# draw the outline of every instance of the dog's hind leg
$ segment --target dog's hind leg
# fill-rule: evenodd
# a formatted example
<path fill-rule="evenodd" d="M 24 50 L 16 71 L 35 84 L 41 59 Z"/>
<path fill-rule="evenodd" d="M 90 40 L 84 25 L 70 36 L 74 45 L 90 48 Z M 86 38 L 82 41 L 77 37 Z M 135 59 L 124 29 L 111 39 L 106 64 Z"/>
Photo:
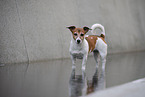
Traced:
<path fill-rule="evenodd" d="M 102 58 L 102 70 L 104 73 L 105 69 L 106 61 L 106 57 L 104 58 Z"/>
<path fill-rule="evenodd" d="M 98 52 L 97 50 L 93 52 L 95 61 L 96 61 L 96 69 L 98 69 L 100 60 L 100 55 L 99 50 Z"/>
<path fill-rule="evenodd" d="M 100 53 L 101 57 L 102 65 L 102 72 L 106 71 L 105 70 L 106 60 L 107 53 Z M 106 50 L 106 52 L 107 52 L 107 51 Z"/>

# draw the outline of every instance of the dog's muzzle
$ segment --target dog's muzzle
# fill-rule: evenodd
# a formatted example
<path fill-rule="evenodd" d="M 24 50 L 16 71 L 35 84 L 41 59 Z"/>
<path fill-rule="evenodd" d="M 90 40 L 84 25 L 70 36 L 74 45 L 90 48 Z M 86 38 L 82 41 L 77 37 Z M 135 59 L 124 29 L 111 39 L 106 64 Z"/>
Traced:
<path fill-rule="evenodd" d="M 81 41 L 82 40 L 77 40 L 78 45 Z"/>
<path fill-rule="evenodd" d="M 76 40 L 76 43 L 79 44 L 83 41 L 78 37 Z"/>

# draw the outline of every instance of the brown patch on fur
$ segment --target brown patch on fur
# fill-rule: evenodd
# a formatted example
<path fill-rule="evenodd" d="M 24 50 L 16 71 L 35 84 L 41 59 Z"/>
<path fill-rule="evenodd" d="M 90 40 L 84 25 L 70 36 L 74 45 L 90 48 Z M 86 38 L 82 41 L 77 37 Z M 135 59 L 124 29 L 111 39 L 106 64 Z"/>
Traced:
<path fill-rule="evenodd" d="M 84 38 L 88 41 L 89 47 L 89 52 L 90 52 L 94 51 L 96 43 L 96 41 L 99 39 L 97 38 L 101 38 L 104 42 L 105 43 L 107 44 L 104 38 L 106 37 L 102 34 L 100 36 L 96 35 L 90 35 L 87 37 Z"/>
<path fill-rule="evenodd" d="M 84 32 L 83 28 L 74 28 L 76 29 L 72 30 L 72 32 L 74 40 L 76 40 L 77 36 L 78 38 L 79 36 L 82 41 L 84 39 L 85 31 Z M 74 35 L 75 32 L 77 35 Z M 82 34 L 83 34 L 83 36 L 79 35 Z"/>
<path fill-rule="evenodd" d="M 89 46 L 89 52 L 91 52 L 95 49 L 96 41 L 98 38 L 96 35 L 89 35 L 89 36 L 85 38 L 88 42 Z"/>
<path fill-rule="evenodd" d="M 73 34 L 75 32 L 80 33 L 81 33 L 81 32 L 85 34 L 85 31 L 81 28 L 76 28 L 73 30 Z"/>
<path fill-rule="evenodd" d="M 104 38 L 106 37 L 102 34 L 99 36 Z"/>
<path fill-rule="evenodd" d="M 105 43 L 107 44 L 105 40 L 105 36 L 102 34 L 98 37 L 101 38 L 104 42 Z"/>

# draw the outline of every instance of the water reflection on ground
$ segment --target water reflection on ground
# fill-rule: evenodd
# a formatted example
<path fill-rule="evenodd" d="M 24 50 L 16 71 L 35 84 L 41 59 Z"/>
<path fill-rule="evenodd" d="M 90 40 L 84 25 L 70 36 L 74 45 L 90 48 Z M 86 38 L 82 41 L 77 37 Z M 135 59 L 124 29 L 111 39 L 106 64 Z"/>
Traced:
<path fill-rule="evenodd" d="M 86 72 L 83 72 L 82 70 L 82 75 L 75 75 L 75 71 L 73 68 L 71 75 L 69 83 L 69 96 L 72 97 L 77 97 L 86 95 L 96 91 L 98 91 L 106 88 L 105 72 L 101 72 L 99 75 L 97 68 L 96 70 L 93 76 L 92 75 L 92 80 L 87 80 L 86 76 Z"/>
<path fill-rule="evenodd" d="M 38 62 L 29 64 L 12 64 L 4 65 L 0 66 L 0 97 L 68 97 L 70 96 L 75 97 L 78 95 L 84 95 L 106 88 L 121 84 L 134 80 L 145 77 L 145 62 L 144 58 L 145 56 L 145 52 L 139 52 L 137 53 L 108 55 L 107 58 L 106 68 L 106 72 L 102 72 L 102 74 L 100 68 L 97 73 L 96 70 L 95 65 L 95 61 L 93 57 L 89 57 L 87 63 L 86 72 L 82 72 L 81 69 L 81 61 L 77 61 L 77 68 L 74 72 L 71 68 L 71 60 L 69 59 L 57 60 L 53 60 L 45 62 Z"/>

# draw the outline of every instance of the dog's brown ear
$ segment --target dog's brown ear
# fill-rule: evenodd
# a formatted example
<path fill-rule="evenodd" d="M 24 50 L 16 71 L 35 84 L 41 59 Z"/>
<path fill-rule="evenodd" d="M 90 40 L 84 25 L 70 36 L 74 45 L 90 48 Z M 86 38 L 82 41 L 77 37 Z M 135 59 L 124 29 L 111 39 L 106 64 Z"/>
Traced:
<path fill-rule="evenodd" d="M 71 32 L 73 32 L 73 30 L 77 27 L 73 26 L 71 26 L 66 28 L 70 29 Z"/>
<path fill-rule="evenodd" d="M 86 33 L 90 30 L 92 30 L 88 27 L 83 27 L 83 29 L 85 32 Z"/>

